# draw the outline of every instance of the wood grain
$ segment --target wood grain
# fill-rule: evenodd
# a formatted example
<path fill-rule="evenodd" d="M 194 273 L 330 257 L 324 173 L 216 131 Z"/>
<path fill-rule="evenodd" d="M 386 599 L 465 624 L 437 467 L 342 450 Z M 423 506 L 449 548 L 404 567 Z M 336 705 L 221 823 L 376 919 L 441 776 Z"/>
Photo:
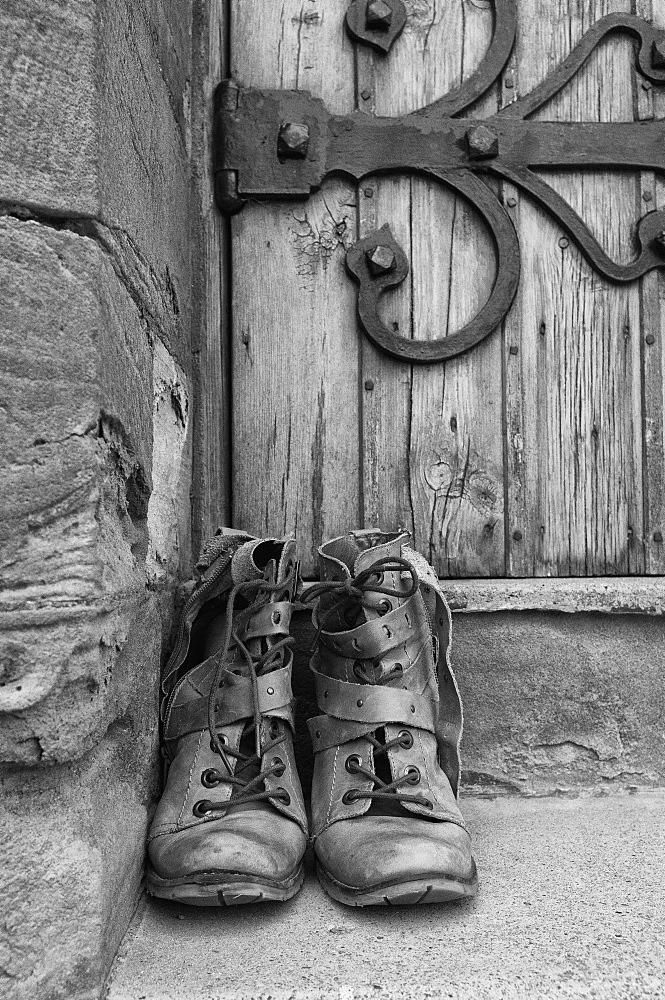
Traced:
<path fill-rule="evenodd" d="M 357 331 L 354 286 L 344 272 L 344 251 L 355 239 L 388 222 L 411 261 L 410 279 L 382 299 L 382 318 L 407 338 L 426 339 L 452 333 L 475 314 L 489 295 L 495 269 L 491 238 L 465 201 L 426 177 L 365 177 L 356 190 L 343 180 L 333 180 L 305 204 L 251 204 L 233 222 L 232 398 L 233 402 L 233 523 L 261 535 L 298 532 L 306 576 L 315 573 L 315 549 L 320 539 L 360 524 L 407 528 L 442 577 L 622 575 L 665 572 L 665 548 L 657 532 L 665 532 L 665 436 L 663 426 L 663 278 L 651 275 L 640 284 L 617 288 L 598 277 L 548 215 L 507 183 L 495 189 L 521 234 L 523 274 L 518 298 L 504 326 L 470 353 L 443 365 L 408 367 L 381 354 Z M 306 89 L 323 98 L 332 110 L 396 116 L 430 103 L 470 75 L 487 49 L 492 31 L 491 4 L 482 0 L 408 0 L 408 26 L 387 58 L 351 44 L 342 29 L 347 0 L 282 0 L 269 6 L 232 0 L 232 74 L 244 85 Z M 502 80 L 469 117 L 481 118 L 536 85 L 565 57 L 591 24 L 610 11 L 631 11 L 630 0 L 519 0 L 519 41 Z M 537 116 L 545 120 L 632 120 L 635 114 L 665 116 L 665 97 L 643 89 L 635 74 L 632 44 L 614 36 L 592 57 L 577 78 Z M 665 202 L 665 187 L 650 176 L 584 174 L 542 175 L 584 217 L 592 232 L 617 261 L 632 259 L 634 222 L 649 207 Z M 638 0 L 639 13 L 650 18 L 652 0 Z"/>
<path fill-rule="evenodd" d="M 513 576 L 626 574 L 644 571 L 639 286 L 615 287 L 600 280 L 552 220 L 527 198 L 521 197 L 517 214 L 524 269 L 518 300 L 505 325 L 505 365 L 508 481 L 508 574 Z M 630 11 L 630 3 L 599 0 L 583 4 L 560 1 L 556 17 L 548 0 L 523 0 L 520 6 L 520 29 L 512 94 L 526 94 L 564 57 L 594 21 L 611 11 Z M 633 120 L 633 53 L 627 38 L 613 38 L 594 54 L 577 78 L 535 117 L 544 120 Z M 542 177 L 581 214 L 596 237 L 615 259 L 625 261 L 633 257 L 631 226 L 636 222 L 637 184 L 634 176 L 542 173 Z"/>
<path fill-rule="evenodd" d="M 355 319 L 355 288 L 344 272 L 345 249 L 356 240 L 356 194 L 347 181 L 334 179 L 305 203 L 249 205 L 233 221 L 233 320 L 232 343 L 233 421 L 233 524 L 260 535 L 297 534 L 304 575 L 314 575 L 317 566 L 316 547 L 321 540 L 360 524 L 358 369 L 359 342 Z M 342 28 L 346 0 L 283 0 L 268 5 L 232 0 L 232 73 L 241 85 L 305 89 L 324 99 L 332 110 L 348 113 L 354 106 L 353 50 Z"/>
<path fill-rule="evenodd" d="M 222 217 L 214 201 L 214 182 L 211 157 L 212 105 L 214 89 L 226 75 L 228 15 L 226 2 L 209 4 L 201 0 L 194 7 L 195 84 L 192 99 L 194 188 L 198 215 L 198 238 L 193 255 L 193 331 L 192 342 L 196 405 L 195 410 L 194 470 L 192 490 L 193 520 L 193 553 L 197 556 L 203 541 L 221 525 L 230 525 L 231 513 L 230 427 L 231 423 L 229 336 L 229 253 L 228 222 Z"/>
<path fill-rule="evenodd" d="M 426 553 L 441 575 L 503 575 L 504 566 L 500 343 L 494 337 L 472 353 L 442 365 L 413 368 L 385 357 L 365 340 L 362 350 L 363 378 L 373 380 L 376 389 L 363 397 L 363 473 L 365 517 L 372 522 L 411 529 L 417 548 Z M 478 311 L 488 296 L 494 276 L 492 243 L 473 210 L 450 190 L 430 179 L 416 176 L 411 178 L 373 178 L 368 199 L 361 187 L 361 234 L 388 221 L 411 261 L 410 280 L 384 301 L 384 318 L 409 338 L 431 339 L 455 332 Z M 476 68 L 489 43 L 493 26 L 489 5 L 456 0 L 448 4 L 412 3 L 406 30 L 388 61 L 362 51 L 358 55 L 359 105 L 382 115 L 397 116 L 422 107 L 454 88 Z M 474 110 L 481 115 L 493 113 L 496 107 L 496 95 Z"/>
<path fill-rule="evenodd" d="M 659 271 L 645 276 L 641 289 L 641 322 L 639 335 L 643 359 L 644 469 L 644 525 L 645 573 L 650 574 L 665 574 L 665 427 L 664 421 L 665 401 L 665 352 L 663 348 L 663 337 L 665 333 L 665 279 Z M 639 118 L 665 118 L 665 91 L 645 85 L 639 80 L 637 88 L 637 105 Z M 665 207 L 665 183 L 662 178 L 651 173 L 642 175 L 640 214 Z M 665 28 L 665 6 L 658 0 L 637 0 L 636 13 L 651 21 L 656 27 Z"/>

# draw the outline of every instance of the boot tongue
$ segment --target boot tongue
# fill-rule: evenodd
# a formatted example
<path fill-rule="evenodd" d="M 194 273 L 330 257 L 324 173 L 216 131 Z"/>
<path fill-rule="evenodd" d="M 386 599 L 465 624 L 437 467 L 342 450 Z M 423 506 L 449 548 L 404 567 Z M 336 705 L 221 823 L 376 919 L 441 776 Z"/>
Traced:
<path fill-rule="evenodd" d="M 256 563 L 261 554 L 256 552 L 265 542 L 260 539 L 255 539 L 242 545 L 234 554 L 231 567 L 233 583 L 236 584 L 262 578 L 265 570 Z"/>
<path fill-rule="evenodd" d="M 365 588 L 375 580 L 378 586 L 407 594 L 412 584 L 410 575 L 399 569 L 391 571 L 380 568 L 376 577 L 371 577 L 364 586 L 364 601 L 370 607 L 362 607 L 363 620 L 368 621 L 383 616 L 403 604 L 406 599 Z M 369 570 L 377 561 L 388 558 L 394 559 L 401 557 L 403 545 L 408 543 L 410 537 L 408 531 L 393 536 L 379 535 L 379 539 L 372 546 L 361 551 L 355 560 L 352 573 L 356 577 L 365 570 Z"/>

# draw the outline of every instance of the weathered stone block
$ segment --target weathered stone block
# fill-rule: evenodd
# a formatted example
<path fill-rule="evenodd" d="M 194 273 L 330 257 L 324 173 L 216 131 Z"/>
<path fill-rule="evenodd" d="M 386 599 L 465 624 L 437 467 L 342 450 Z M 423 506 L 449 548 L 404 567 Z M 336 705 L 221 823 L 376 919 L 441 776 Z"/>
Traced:
<path fill-rule="evenodd" d="M 188 181 L 190 43 L 190 4 L 162 6 L 158 0 L 134 3 L 123 0 L 83 0 L 45 5 L 36 0 L 9 0 L 3 5 L 0 38 L 0 91 L 3 95 L 3 114 L 0 120 L 0 200 L 40 215 L 93 220 L 108 228 L 107 240 L 122 250 L 117 262 L 151 320 L 182 366 L 189 366 L 190 275 Z M 156 311 L 150 307 L 155 288 L 170 308 Z"/>
<path fill-rule="evenodd" d="M 2 898 L 0 928 L 0 994 L 8 1000 L 95 1000 L 136 903 L 140 889 L 144 836 L 156 789 L 154 760 L 157 735 L 155 679 L 145 678 L 127 715 L 115 722 L 98 748 L 74 764 L 6 773 L 0 780 L 3 807 L 0 813 L 0 839 L 3 845 Z M 159 621 L 154 602 L 146 617 L 146 629 L 153 637 L 151 657 L 159 659 Z"/>
<path fill-rule="evenodd" d="M 465 719 L 463 766 L 467 790 L 537 794 L 560 794 L 584 786 L 624 787 L 631 785 L 662 785 L 665 781 L 665 747 L 662 737 L 662 720 L 665 714 L 665 691 L 662 680 L 665 663 L 665 618 L 639 615 L 528 613 L 456 614 L 453 661 L 464 699 Z"/>
<path fill-rule="evenodd" d="M 144 634 L 143 622 L 154 591 L 163 592 L 165 609 L 181 562 L 188 560 L 188 505 L 183 502 L 189 478 L 189 408 L 186 378 L 164 346 L 152 337 L 130 292 L 119 280 L 106 252 L 94 239 L 14 219 L 0 219 L 0 395 L 0 466 L 4 469 L 0 493 L 0 711 L 5 712 L 0 737 L 0 761 L 28 764 L 63 762 L 83 755 L 130 706 L 142 675 L 157 677 L 160 662 L 141 653 L 140 641 L 152 648 L 154 637 Z M 136 662 L 124 665 L 120 652 L 129 641 L 135 644 Z M 153 453 L 157 458 L 157 480 L 153 473 Z"/>

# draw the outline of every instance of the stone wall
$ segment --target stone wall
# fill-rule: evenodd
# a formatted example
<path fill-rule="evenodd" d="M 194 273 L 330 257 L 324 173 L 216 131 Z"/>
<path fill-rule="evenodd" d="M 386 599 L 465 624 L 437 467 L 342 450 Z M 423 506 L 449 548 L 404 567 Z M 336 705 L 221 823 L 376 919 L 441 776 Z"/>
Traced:
<path fill-rule="evenodd" d="M 157 704 L 160 660 L 168 640 L 174 587 L 189 565 L 192 415 L 191 388 L 190 142 L 191 5 L 170 0 L 5 0 L 0 10 L 0 593 L 0 830 L 3 857 L 0 914 L 0 994 L 14 1000 L 95 998 L 138 899 L 146 824 L 158 789 Z"/>

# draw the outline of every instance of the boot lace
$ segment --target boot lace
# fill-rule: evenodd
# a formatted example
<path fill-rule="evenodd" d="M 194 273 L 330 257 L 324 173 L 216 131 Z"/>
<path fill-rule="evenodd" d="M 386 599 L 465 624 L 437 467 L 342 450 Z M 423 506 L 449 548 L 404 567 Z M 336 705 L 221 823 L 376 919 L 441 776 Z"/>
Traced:
<path fill-rule="evenodd" d="M 319 640 L 326 623 L 335 612 L 343 612 L 349 608 L 359 606 L 372 610 L 378 610 L 365 599 L 366 592 L 379 593 L 389 596 L 407 599 L 411 597 L 418 591 L 419 583 L 417 573 L 411 564 L 401 557 L 386 557 L 378 560 L 355 577 L 344 580 L 323 581 L 310 587 L 307 592 L 302 595 L 301 600 L 303 604 L 312 604 L 326 594 L 338 598 L 322 617 L 317 616 L 317 630 L 312 648 L 314 649 Z M 411 580 L 411 586 L 407 592 L 383 585 L 383 574 L 396 571 L 409 573 Z"/>
<path fill-rule="evenodd" d="M 304 604 L 312 603 L 325 595 L 332 595 L 338 598 L 323 616 L 318 618 L 318 626 L 313 646 L 315 647 L 326 624 L 332 614 L 345 611 L 349 607 L 358 605 L 373 610 L 378 610 L 364 598 L 367 591 L 408 600 L 418 591 L 419 583 L 416 571 L 408 561 L 400 557 L 391 556 L 380 559 L 355 577 L 342 581 L 324 581 L 311 587 L 301 599 Z M 344 764 L 350 774 L 360 774 L 373 784 L 372 790 L 351 789 L 344 793 L 342 800 L 347 805 L 362 799 L 410 802 L 432 809 L 434 804 L 423 795 L 407 791 L 404 786 L 416 786 L 421 780 L 420 770 L 414 766 L 407 768 L 405 774 L 389 782 L 385 782 L 374 772 L 363 766 L 360 757 L 351 754 Z M 375 759 L 398 746 L 409 750 L 413 745 L 413 735 L 407 730 L 402 730 L 397 737 L 384 743 L 379 740 L 373 732 L 364 737 L 373 747 Z M 399 664 L 378 679 L 362 661 L 356 660 L 353 671 L 357 679 L 366 684 L 385 685 L 402 676 L 403 669 Z M 407 592 L 383 585 L 383 573 L 397 571 L 410 573 L 411 585 Z"/>
<path fill-rule="evenodd" d="M 275 757 L 265 769 L 261 763 L 286 737 L 275 720 L 271 720 L 269 731 L 269 742 L 261 748 L 261 713 L 259 705 L 258 678 L 282 663 L 284 651 L 296 641 L 291 637 L 284 637 L 260 655 L 251 652 L 238 636 L 238 626 L 248 620 L 265 602 L 263 595 L 292 589 L 296 570 L 294 566 L 284 581 L 272 584 L 264 579 L 241 582 L 232 588 L 227 601 L 221 644 L 215 657 L 216 669 L 207 704 L 207 717 L 211 750 L 220 756 L 227 773 L 212 767 L 204 771 L 201 780 L 204 787 L 213 788 L 224 782 L 241 791 L 228 800 L 220 802 L 204 799 L 196 802 L 192 812 L 198 816 L 243 803 L 274 799 L 281 800 L 286 806 L 291 802 L 287 789 L 279 788 L 270 791 L 265 788 L 265 779 L 273 775 L 279 777 L 285 772 L 285 764 L 281 758 Z M 252 687 L 253 722 L 244 732 L 255 734 L 255 754 L 248 755 L 227 746 L 225 737 L 216 731 L 215 704 L 227 657 L 232 644 L 238 648 L 247 665 Z M 235 629 L 233 618 L 238 597 L 249 598 L 253 596 L 255 601 L 237 617 Z M 260 771 L 253 777 L 241 777 L 243 772 L 257 767 Z M 240 763 L 233 772 L 230 756 Z"/>

